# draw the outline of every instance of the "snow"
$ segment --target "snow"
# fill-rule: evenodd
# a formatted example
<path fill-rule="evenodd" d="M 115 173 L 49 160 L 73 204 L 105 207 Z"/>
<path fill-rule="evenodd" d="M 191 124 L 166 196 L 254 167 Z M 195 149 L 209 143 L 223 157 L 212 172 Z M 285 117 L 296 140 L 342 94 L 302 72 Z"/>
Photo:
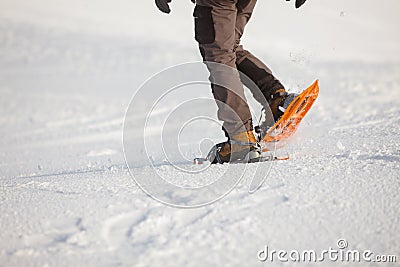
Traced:
<path fill-rule="evenodd" d="M 168 181 L 183 186 L 202 186 L 213 182 L 228 169 L 233 173 L 243 173 L 244 177 L 228 195 L 213 204 L 194 209 L 180 209 L 164 205 L 147 196 L 134 182 L 125 163 L 122 140 L 124 115 L 132 96 L 146 79 L 170 65 L 199 60 L 199 54 L 193 39 L 190 1 L 174 1 L 172 16 L 162 15 L 155 10 L 152 2 L 138 7 L 138 1 L 96 1 L 96 5 L 90 1 L 5 1 L 0 10 L 0 226 L 0 266 L 242 266 L 285 265 L 280 262 L 259 262 L 256 253 L 267 245 L 272 249 L 324 250 L 335 246 L 339 238 L 346 238 L 350 249 L 370 250 L 377 254 L 392 254 L 400 257 L 399 225 L 400 155 L 399 121 L 400 115 L 400 39 L 397 33 L 399 2 L 394 0 L 387 0 L 384 5 L 371 1 L 308 1 L 301 10 L 295 11 L 292 2 L 278 1 L 260 1 L 245 37 L 245 45 L 269 63 L 274 71 L 289 88 L 298 91 L 319 78 L 321 88 L 320 97 L 289 144 L 278 153 L 290 153 L 291 160 L 259 164 L 214 166 L 199 174 L 182 172 L 165 162 L 155 150 L 153 166 L 148 162 L 138 166 L 133 172 L 152 182 L 154 173 L 161 175 Z M 191 159 L 193 155 L 204 156 L 212 140 L 225 138 L 216 125 L 182 132 L 183 158 Z M 249 195 L 249 186 L 256 171 L 267 172 L 272 171 L 259 191 Z M 153 123 L 148 130 L 149 140 L 160 131 L 162 124 Z M 174 107 L 170 106 L 165 109 L 161 107 L 153 114 L 155 120 L 170 112 Z M 204 167 L 176 161 L 177 166 L 194 171 Z M 215 115 L 215 108 L 209 103 L 208 113 Z M 362 263 L 369 266 L 385 265 L 376 263 Z M 199 110 L 194 106 L 187 115 Z M 313 263 L 298 263 L 305 267 Z M 210 139 L 200 139 L 205 134 Z"/>

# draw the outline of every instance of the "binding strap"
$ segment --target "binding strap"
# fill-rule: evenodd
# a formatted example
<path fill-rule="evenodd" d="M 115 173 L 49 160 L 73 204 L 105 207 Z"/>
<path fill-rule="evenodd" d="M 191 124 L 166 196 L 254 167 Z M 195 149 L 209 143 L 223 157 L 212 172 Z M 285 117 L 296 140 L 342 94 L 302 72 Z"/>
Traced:
<path fill-rule="evenodd" d="M 231 144 L 236 144 L 246 146 L 252 146 L 257 147 L 258 145 L 257 143 L 251 142 L 238 141 L 234 140 L 229 140 L 228 142 Z"/>
<path fill-rule="evenodd" d="M 270 95 L 270 99 L 268 101 L 269 103 L 275 99 L 276 98 L 277 98 L 287 95 L 287 93 L 284 89 L 280 89 L 282 90 L 279 90 L 273 94 Z"/>

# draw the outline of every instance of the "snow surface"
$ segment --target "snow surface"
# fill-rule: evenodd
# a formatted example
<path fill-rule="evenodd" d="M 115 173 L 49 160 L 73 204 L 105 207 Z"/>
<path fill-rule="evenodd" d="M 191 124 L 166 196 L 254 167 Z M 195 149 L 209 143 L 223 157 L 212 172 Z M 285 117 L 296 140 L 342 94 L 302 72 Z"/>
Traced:
<path fill-rule="evenodd" d="M 132 95 L 147 78 L 167 66 L 200 59 L 192 34 L 190 1 L 173 3 L 174 12 L 170 17 L 159 14 L 152 5 L 136 1 L 57 1 L 39 0 L 32 2 L 3 0 L 0 5 L 0 215 L 0 266 L 248 266 L 285 265 L 279 262 L 259 262 L 256 253 L 267 245 L 273 249 L 321 250 L 335 247 L 338 238 L 346 238 L 351 249 L 370 250 L 377 254 L 395 254 L 400 261 L 399 197 L 400 137 L 400 44 L 398 30 L 400 5 L 397 0 L 386 0 L 385 5 L 372 1 L 310 1 L 301 9 L 295 12 L 291 2 L 279 1 L 260 2 L 245 36 L 245 44 L 270 64 L 273 70 L 289 88 L 300 90 L 319 77 L 321 88 L 320 97 L 295 136 L 283 151 L 291 154 L 291 160 L 274 163 L 271 173 L 262 188 L 254 194 L 247 193 L 251 175 L 244 178 L 230 194 L 214 204 L 196 209 L 177 209 L 160 204 L 144 194 L 129 175 L 123 156 L 122 133 L 124 114 Z M 167 176 L 177 172 L 172 166 L 161 164 L 153 168 Z M 192 183 L 206 184 L 214 179 L 213 175 L 201 175 Z M 196 153 L 200 141 L 194 138 L 186 145 Z M 186 182 L 186 175 L 170 177 L 175 183 Z M 250 174 L 254 168 L 269 168 L 269 164 L 248 165 Z M 204 129 L 204 134 L 224 136 L 213 129 Z M 213 173 L 223 172 L 225 166 L 213 166 Z M 150 173 L 148 165 L 136 170 L 143 174 Z M 380 266 L 384 263 L 363 263 L 362 265 Z M 241 172 L 242 165 L 229 166 Z M 308 266 L 314 263 L 297 264 Z"/>

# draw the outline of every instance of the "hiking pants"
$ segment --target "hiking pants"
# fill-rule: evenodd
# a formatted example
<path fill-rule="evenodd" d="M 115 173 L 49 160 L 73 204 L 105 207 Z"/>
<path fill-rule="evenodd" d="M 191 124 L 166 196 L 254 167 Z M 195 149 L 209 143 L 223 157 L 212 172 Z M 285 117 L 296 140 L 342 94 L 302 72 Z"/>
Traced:
<path fill-rule="evenodd" d="M 277 90 L 285 87 L 274 77 L 270 69 L 260 60 L 240 45 L 240 40 L 243 34 L 245 27 L 251 16 L 257 0 L 197 0 L 194 12 L 195 22 L 195 38 L 199 45 L 200 52 L 210 72 L 210 79 L 212 86 L 212 92 L 217 103 L 218 109 L 218 119 L 224 122 L 223 129 L 228 137 L 244 131 L 253 130 L 252 119 L 248 105 L 244 95 L 244 91 L 238 70 L 246 75 L 258 86 L 257 90 L 261 90 L 264 99 L 268 100 L 271 94 Z M 267 102 L 256 98 L 263 106 L 267 106 Z M 211 63 L 219 63 L 228 67 L 222 67 Z M 254 96 L 257 94 L 252 92 Z"/>

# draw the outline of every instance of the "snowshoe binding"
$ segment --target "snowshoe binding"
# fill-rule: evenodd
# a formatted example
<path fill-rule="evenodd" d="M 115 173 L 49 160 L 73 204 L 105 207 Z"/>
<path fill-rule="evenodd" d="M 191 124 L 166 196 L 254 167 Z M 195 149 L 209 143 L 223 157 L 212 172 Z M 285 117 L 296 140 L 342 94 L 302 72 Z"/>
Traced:
<path fill-rule="evenodd" d="M 212 164 L 235 163 L 241 163 L 258 162 L 261 157 L 261 149 L 256 140 L 252 131 L 247 131 L 233 136 L 230 140 L 218 144 L 213 147 L 208 154 L 206 158 Z"/>

